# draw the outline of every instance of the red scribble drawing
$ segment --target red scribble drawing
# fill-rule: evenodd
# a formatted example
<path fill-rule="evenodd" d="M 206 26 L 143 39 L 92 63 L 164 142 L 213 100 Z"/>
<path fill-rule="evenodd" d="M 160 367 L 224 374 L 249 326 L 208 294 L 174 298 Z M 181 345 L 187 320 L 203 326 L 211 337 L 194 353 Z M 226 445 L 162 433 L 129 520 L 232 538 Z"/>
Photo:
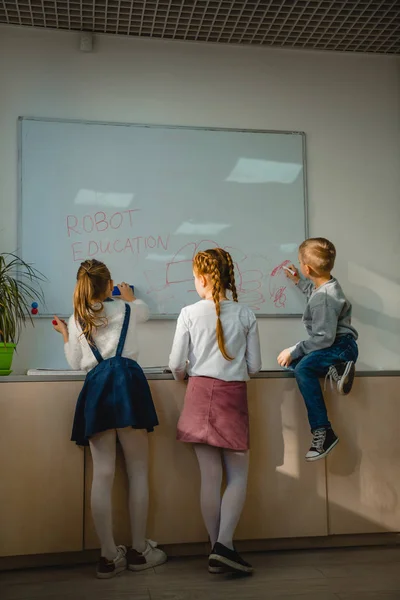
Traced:
<path fill-rule="evenodd" d="M 197 252 L 220 246 L 215 240 L 201 240 L 187 243 L 176 252 L 171 260 L 164 265 L 155 270 L 148 270 L 143 273 L 149 285 L 147 293 L 152 294 L 157 298 L 157 302 L 164 304 L 173 299 L 172 291 L 178 293 L 177 286 L 187 295 L 189 304 L 195 300 L 193 296 L 196 292 L 194 284 L 192 261 Z M 239 301 L 248 305 L 255 311 L 259 311 L 266 300 L 262 291 L 264 276 L 262 269 L 246 268 L 246 262 L 250 259 L 242 250 L 230 246 L 223 248 L 231 253 L 234 263 L 236 284 Z"/>
<path fill-rule="evenodd" d="M 269 286 L 269 290 L 270 296 L 276 308 L 285 308 L 287 299 L 285 293 L 287 286 L 282 284 L 282 276 L 286 281 L 286 276 L 283 267 L 290 264 L 290 260 L 285 260 L 272 270 L 270 275 Z"/>
<path fill-rule="evenodd" d="M 211 247 L 218 247 L 217 243 L 211 240 L 203 240 L 199 243 L 191 242 L 180 248 L 171 261 L 167 263 L 166 276 L 166 284 L 169 285 L 177 283 L 191 282 L 193 285 L 193 269 L 192 264 L 194 256 L 203 249 L 200 247 L 204 244 L 204 249 Z M 176 258 L 182 256 L 190 256 L 184 259 Z"/>
<path fill-rule="evenodd" d="M 251 269 L 242 271 L 240 265 L 235 265 L 238 276 L 238 282 L 237 289 L 239 301 L 248 305 L 255 311 L 261 310 L 261 305 L 265 302 L 265 298 L 262 292 L 262 288 L 264 276 L 263 272 L 260 270 Z"/>
<path fill-rule="evenodd" d="M 275 307 L 280 308 L 284 308 L 286 304 L 286 293 L 285 295 L 286 286 L 284 286 L 277 289 L 273 298 L 274 303 Z"/>

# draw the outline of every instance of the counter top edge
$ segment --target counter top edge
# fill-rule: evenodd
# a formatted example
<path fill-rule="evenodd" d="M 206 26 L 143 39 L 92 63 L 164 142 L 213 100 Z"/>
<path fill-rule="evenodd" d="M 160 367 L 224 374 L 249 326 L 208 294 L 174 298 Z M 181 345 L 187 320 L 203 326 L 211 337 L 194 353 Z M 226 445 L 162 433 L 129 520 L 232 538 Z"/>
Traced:
<path fill-rule="evenodd" d="M 45 382 L 56 382 L 79 381 L 84 381 L 84 375 L 50 375 L 34 375 L 30 376 L 26 375 L 10 375 L 0 377 L 0 383 Z M 265 370 L 251 376 L 251 379 L 269 379 L 290 378 L 294 377 L 293 373 L 279 370 Z M 357 371 L 356 377 L 400 377 L 400 371 L 394 370 L 380 370 L 376 371 Z M 149 380 L 173 380 L 172 374 L 147 372 L 145 377 Z"/>

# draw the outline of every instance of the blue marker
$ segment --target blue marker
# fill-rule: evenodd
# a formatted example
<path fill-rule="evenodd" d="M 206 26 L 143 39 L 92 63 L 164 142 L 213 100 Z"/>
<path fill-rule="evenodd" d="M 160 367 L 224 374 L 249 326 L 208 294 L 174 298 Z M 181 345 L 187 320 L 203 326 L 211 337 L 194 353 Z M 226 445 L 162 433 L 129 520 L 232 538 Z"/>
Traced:
<path fill-rule="evenodd" d="M 114 296 L 119 296 L 122 294 L 117 286 L 114 286 L 112 294 Z M 134 286 L 132 285 L 128 286 L 131 288 L 133 293 L 134 293 Z"/>
<path fill-rule="evenodd" d="M 33 309 L 37 309 L 38 307 L 38 303 L 36 302 L 32 302 L 31 307 Z"/>

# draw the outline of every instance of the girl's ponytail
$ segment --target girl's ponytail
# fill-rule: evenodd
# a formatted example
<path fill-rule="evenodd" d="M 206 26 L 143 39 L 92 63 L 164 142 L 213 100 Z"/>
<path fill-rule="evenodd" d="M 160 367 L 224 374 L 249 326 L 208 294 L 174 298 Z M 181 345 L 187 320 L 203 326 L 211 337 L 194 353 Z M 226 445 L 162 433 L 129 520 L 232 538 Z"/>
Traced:
<path fill-rule="evenodd" d="M 105 318 L 100 316 L 104 307 L 102 299 L 104 298 L 111 280 L 111 276 L 107 267 L 101 262 L 93 259 L 84 261 L 79 268 L 77 275 L 77 282 L 75 287 L 73 300 L 74 306 L 74 316 L 77 323 L 81 326 L 83 335 L 90 340 L 95 329 L 105 324 Z"/>

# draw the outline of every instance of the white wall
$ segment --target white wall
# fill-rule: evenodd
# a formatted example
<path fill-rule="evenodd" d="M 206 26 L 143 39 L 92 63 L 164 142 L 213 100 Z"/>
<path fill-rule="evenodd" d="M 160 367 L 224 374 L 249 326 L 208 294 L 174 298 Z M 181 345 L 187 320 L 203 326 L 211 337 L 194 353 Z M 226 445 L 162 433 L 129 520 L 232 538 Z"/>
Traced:
<path fill-rule="evenodd" d="M 242 128 L 301 130 L 307 133 L 310 234 L 329 237 L 337 244 L 338 258 L 335 272 L 354 304 L 354 321 L 360 332 L 360 369 L 399 369 L 400 357 L 400 159 L 399 122 L 400 113 L 399 58 L 394 57 L 308 52 L 127 39 L 97 36 L 94 53 L 79 53 L 77 33 L 49 32 L 0 26 L 0 220 L 0 251 L 16 249 L 17 205 L 17 116 L 28 116 Z M 300 321 L 267 319 L 260 323 L 264 368 L 275 368 L 277 351 L 299 339 L 303 332 Z M 141 329 L 141 363 L 147 366 L 166 363 L 174 328 L 174 322 L 150 322 Z M 54 357 L 56 343 L 48 320 L 37 322 L 36 329 L 25 332 L 14 365 L 15 373 L 38 365 L 36 345 L 42 346 L 41 354 Z M 59 365 L 64 365 L 61 343 L 57 348 Z"/>

